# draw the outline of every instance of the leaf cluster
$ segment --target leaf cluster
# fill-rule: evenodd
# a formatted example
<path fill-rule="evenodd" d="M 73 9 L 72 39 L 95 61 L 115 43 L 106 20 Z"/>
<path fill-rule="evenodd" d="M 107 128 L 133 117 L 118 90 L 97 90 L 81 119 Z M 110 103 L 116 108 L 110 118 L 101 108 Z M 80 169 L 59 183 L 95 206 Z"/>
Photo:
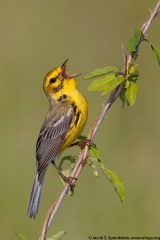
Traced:
<path fill-rule="evenodd" d="M 124 65 L 125 65 L 124 69 L 123 70 L 120 68 L 113 66 L 106 67 L 101 69 L 100 67 L 96 69 L 92 72 L 84 77 L 85 80 L 92 79 L 94 79 L 90 84 L 88 87 L 88 91 L 102 91 L 102 96 L 109 93 L 115 89 L 119 85 L 123 84 L 123 87 L 119 95 L 120 98 L 122 102 L 123 106 L 133 106 L 136 100 L 137 92 L 137 81 L 139 77 L 138 64 L 134 64 L 137 58 L 138 47 L 141 39 L 142 38 L 144 37 L 140 28 L 136 27 L 135 29 L 134 36 L 130 38 L 130 39 L 127 43 L 126 48 L 129 53 L 130 54 L 134 55 L 132 63 L 127 62 L 127 56 L 125 56 L 126 61 Z M 160 65 L 160 50 L 154 46 L 148 40 L 144 39 L 143 41 L 147 41 L 149 43 L 152 50 L 154 54 L 155 55 L 159 65 Z"/>

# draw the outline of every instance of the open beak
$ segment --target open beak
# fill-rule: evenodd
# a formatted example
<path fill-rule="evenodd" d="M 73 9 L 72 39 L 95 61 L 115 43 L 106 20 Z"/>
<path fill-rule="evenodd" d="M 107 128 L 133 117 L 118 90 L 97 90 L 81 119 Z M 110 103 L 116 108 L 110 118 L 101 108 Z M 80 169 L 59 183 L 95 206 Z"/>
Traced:
<path fill-rule="evenodd" d="M 64 70 L 65 72 L 67 61 L 68 63 L 68 59 L 66 59 L 64 63 L 63 63 L 61 67 L 63 72 Z"/>
<path fill-rule="evenodd" d="M 66 59 L 64 63 L 63 63 L 61 67 L 62 69 L 62 74 L 63 78 L 67 78 L 68 79 L 76 77 L 82 74 L 75 74 L 69 75 L 66 71 L 66 65 L 68 61 L 68 59 Z"/>
<path fill-rule="evenodd" d="M 66 59 L 64 63 L 63 63 L 61 67 L 62 71 L 62 77 L 64 78 L 68 78 L 69 76 L 66 71 L 66 65 L 68 61 L 68 59 Z"/>

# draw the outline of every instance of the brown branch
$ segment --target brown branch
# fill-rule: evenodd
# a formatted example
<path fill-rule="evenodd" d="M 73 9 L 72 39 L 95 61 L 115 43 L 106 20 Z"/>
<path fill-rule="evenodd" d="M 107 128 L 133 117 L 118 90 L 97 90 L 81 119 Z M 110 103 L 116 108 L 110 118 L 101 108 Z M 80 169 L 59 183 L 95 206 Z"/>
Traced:
<path fill-rule="evenodd" d="M 151 14 L 149 19 L 142 25 L 141 30 L 142 34 L 141 32 L 141 37 L 138 44 L 137 45 L 136 51 L 130 53 L 128 59 L 127 63 L 128 61 L 128 63 L 132 63 L 134 58 L 137 54 L 139 47 L 139 46 L 144 39 L 149 28 L 152 22 L 159 12 L 160 10 L 160 2 L 159 0 L 156 6 L 153 11 L 153 12 L 150 11 Z"/>
<path fill-rule="evenodd" d="M 117 98 L 123 87 L 123 82 L 122 84 L 115 88 L 110 95 L 108 100 L 94 122 L 93 123 L 88 134 L 88 139 L 93 140 L 94 137 L 96 133 L 99 128 L 101 123 L 105 116 L 107 112 Z M 56 202 L 53 203 L 47 214 L 43 227 L 42 231 L 41 236 L 38 240 L 44 240 L 44 238 L 50 226 L 50 225 L 54 218 L 64 198 L 70 189 L 70 188 L 69 184 L 66 184 L 62 192 Z M 159 0 L 156 6 L 151 14 L 149 19 L 142 25 L 141 30 L 141 37 L 138 44 L 137 43 L 136 51 L 130 53 L 125 64 L 127 67 L 129 63 L 133 63 L 134 59 L 138 52 L 140 44 L 144 39 L 147 32 L 154 18 L 156 17 L 160 10 L 160 2 Z M 82 151 L 74 168 L 71 174 L 71 177 L 76 178 L 78 178 L 85 164 L 88 154 L 88 146 L 85 146 L 84 150 Z M 75 179 L 73 179 L 73 184 L 75 183 Z"/>

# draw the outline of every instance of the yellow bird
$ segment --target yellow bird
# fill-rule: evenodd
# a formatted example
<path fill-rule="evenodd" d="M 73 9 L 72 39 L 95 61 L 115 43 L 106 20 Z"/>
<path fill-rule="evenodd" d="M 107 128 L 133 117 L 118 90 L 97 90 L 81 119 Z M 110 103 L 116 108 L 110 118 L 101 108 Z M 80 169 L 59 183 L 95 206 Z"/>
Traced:
<path fill-rule="evenodd" d="M 38 211 L 39 204 L 43 182 L 48 165 L 52 162 L 57 169 L 61 176 L 63 176 L 54 161 L 55 157 L 58 155 L 68 147 L 79 137 L 83 130 L 86 123 L 88 112 L 88 106 L 87 102 L 85 98 L 76 88 L 76 80 L 73 78 L 79 75 L 69 75 L 66 71 L 66 67 L 67 59 L 61 67 L 55 68 L 48 72 L 44 79 L 43 86 L 44 91 L 49 101 L 50 106 L 47 114 L 39 134 L 36 147 L 36 172 L 28 206 L 28 215 L 35 218 Z"/>

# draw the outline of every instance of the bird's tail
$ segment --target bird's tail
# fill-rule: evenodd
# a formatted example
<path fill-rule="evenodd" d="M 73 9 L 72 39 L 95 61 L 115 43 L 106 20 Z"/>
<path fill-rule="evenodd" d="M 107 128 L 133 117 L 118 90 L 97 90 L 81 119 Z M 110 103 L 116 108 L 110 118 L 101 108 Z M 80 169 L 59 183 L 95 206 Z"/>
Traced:
<path fill-rule="evenodd" d="M 38 172 L 35 176 L 33 185 L 28 206 L 28 215 L 29 215 L 31 219 L 32 217 L 35 218 L 38 211 L 39 204 L 41 195 L 41 192 L 44 180 L 45 173 L 44 171 L 43 177 L 42 175 L 39 179 L 38 174 Z"/>

